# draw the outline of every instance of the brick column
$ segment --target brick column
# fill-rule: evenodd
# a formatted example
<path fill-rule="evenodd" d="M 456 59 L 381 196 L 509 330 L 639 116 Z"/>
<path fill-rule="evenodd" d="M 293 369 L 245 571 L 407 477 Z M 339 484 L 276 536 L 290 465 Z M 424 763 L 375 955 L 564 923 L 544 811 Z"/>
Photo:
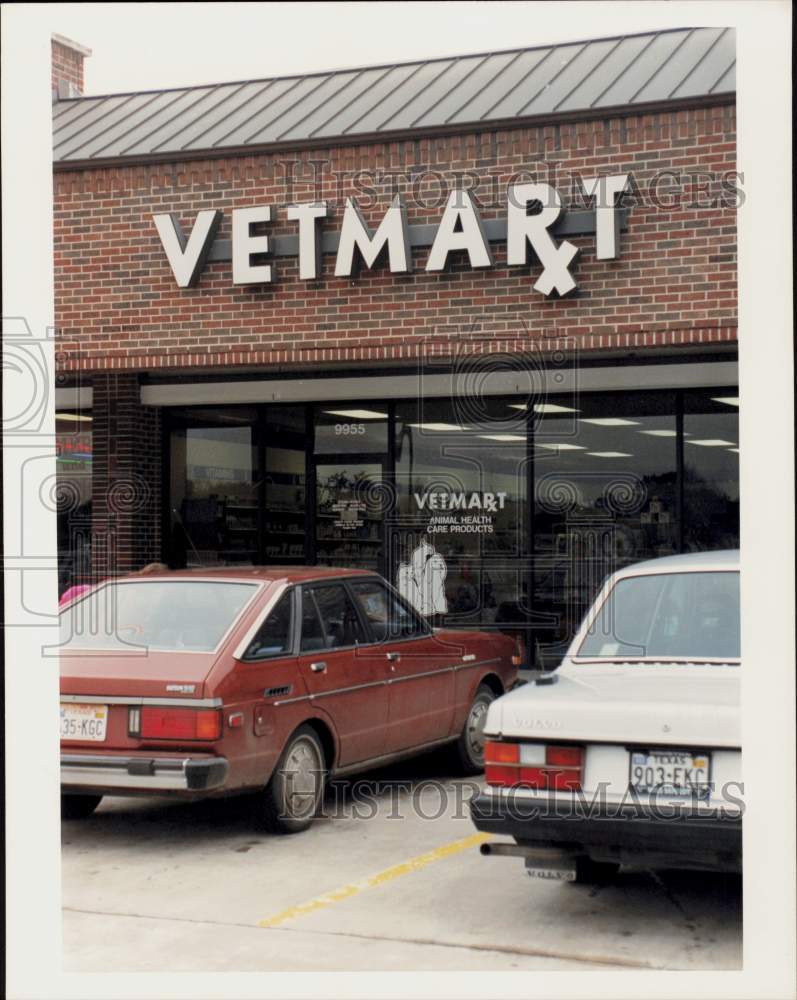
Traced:
<path fill-rule="evenodd" d="M 134 374 L 100 374 L 93 377 L 92 559 L 93 574 L 98 578 L 131 572 L 161 557 L 161 410 L 140 405 L 139 378 Z"/>

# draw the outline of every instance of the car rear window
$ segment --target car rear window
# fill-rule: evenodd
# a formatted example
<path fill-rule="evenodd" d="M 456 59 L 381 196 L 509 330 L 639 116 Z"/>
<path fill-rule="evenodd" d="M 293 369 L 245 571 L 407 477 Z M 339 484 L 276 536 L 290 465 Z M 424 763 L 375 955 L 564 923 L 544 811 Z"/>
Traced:
<path fill-rule="evenodd" d="M 740 655 L 740 599 L 738 571 L 659 574 L 631 577 L 618 581 L 601 607 L 579 649 L 577 656 L 610 659 L 637 657 L 667 659 L 738 659 Z"/>
<path fill-rule="evenodd" d="M 60 613 L 61 648 L 122 650 L 137 647 L 174 651 L 213 652 L 257 589 L 255 584 L 217 581 L 149 580 L 150 581 L 108 583 L 87 594 Z"/>

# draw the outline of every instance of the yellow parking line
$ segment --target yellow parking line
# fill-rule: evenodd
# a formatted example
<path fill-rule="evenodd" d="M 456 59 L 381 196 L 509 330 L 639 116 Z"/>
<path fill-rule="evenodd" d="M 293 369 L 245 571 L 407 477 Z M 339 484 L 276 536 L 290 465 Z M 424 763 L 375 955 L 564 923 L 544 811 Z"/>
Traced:
<path fill-rule="evenodd" d="M 287 921 L 323 908 L 399 877 L 419 870 L 434 862 L 454 855 L 492 839 L 490 834 L 477 833 L 465 838 L 446 844 L 377 873 L 316 897 L 306 902 L 286 909 L 269 918 L 259 921 L 258 926 L 263 928 L 274 927 Z"/>

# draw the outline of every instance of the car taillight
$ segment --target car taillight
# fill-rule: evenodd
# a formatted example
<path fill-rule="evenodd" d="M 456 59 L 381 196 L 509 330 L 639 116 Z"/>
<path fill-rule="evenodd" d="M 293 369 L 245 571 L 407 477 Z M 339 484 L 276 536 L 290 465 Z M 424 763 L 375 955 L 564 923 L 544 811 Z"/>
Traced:
<path fill-rule="evenodd" d="M 582 747 L 525 743 L 520 744 L 507 742 L 487 741 L 485 745 L 485 777 L 487 784 L 505 787 L 525 787 L 533 789 L 575 791 L 581 789 L 584 751 Z"/>
<path fill-rule="evenodd" d="M 209 741 L 220 739 L 222 725 L 221 712 L 215 709 L 172 708 L 164 706 L 143 706 L 138 720 L 138 732 L 130 734 L 137 735 L 144 739 L 171 739 Z"/>

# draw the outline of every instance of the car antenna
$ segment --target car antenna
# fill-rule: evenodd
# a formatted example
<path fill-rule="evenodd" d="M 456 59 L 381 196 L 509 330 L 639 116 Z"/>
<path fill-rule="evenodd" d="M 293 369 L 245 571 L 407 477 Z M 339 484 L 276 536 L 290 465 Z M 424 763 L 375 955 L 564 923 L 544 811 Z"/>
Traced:
<path fill-rule="evenodd" d="M 174 507 L 171 507 L 172 512 L 176 517 L 201 567 L 205 565 L 190 535 L 178 510 Z"/>

